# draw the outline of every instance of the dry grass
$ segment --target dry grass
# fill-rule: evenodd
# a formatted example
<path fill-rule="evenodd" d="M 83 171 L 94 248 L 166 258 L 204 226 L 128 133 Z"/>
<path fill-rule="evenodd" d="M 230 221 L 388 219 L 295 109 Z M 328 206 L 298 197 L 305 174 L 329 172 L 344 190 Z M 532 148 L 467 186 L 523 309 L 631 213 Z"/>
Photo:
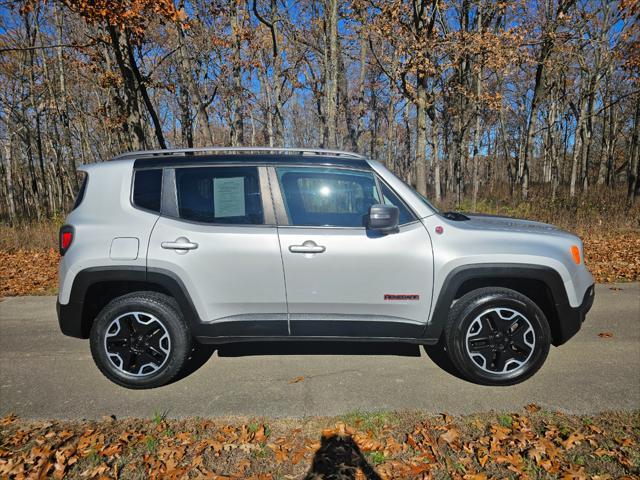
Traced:
<path fill-rule="evenodd" d="M 40 222 L 27 223 L 23 223 L 12 226 L 0 222 L 0 251 L 5 252 L 15 252 L 21 250 L 37 250 L 58 249 L 58 235 L 59 229 L 64 221 L 60 219 L 53 219 Z"/>
<path fill-rule="evenodd" d="M 551 189 L 538 186 L 532 189 L 528 200 L 524 201 L 518 198 L 512 198 L 504 185 L 481 193 L 475 211 L 485 213 L 539 221 L 552 224 L 582 236 L 607 234 L 618 232 L 640 231 L 640 200 L 630 207 L 626 204 L 626 193 L 624 189 L 613 190 L 593 187 L 586 195 L 579 195 L 571 199 L 566 189 L 559 190 L 555 201 L 551 200 Z M 438 206 L 444 210 L 457 210 L 472 212 L 471 201 L 467 198 L 457 208 L 450 198 L 444 201 Z"/>

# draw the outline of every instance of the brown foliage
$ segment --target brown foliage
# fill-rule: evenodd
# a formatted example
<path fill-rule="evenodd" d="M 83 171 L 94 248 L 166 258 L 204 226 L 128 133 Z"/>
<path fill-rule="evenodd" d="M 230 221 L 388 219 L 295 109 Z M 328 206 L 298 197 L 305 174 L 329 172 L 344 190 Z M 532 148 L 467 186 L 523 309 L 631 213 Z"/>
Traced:
<path fill-rule="evenodd" d="M 202 419 L 172 420 L 157 418 L 153 420 L 115 420 L 111 418 L 98 422 L 28 422 L 11 415 L 0 419 L 0 476 L 4 478 L 24 478 L 28 475 L 58 478 L 164 478 L 256 479 L 301 478 L 307 471 L 306 479 L 334 478 L 351 479 L 407 479 L 448 478 L 461 479 L 562 477 L 567 478 L 636 478 L 640 470 L 638 451 L 640 426 L 638 412 L 600 415 L 596 417 L 569 416 L 527 408 L 523 413 L 475 415 L 471 417 L 429 416 L 410 414 L 358 415 L 347 424 L 339 419 L 274 420 L 267 425 L 264 421 Z"/>
<path fill-rule="evenodd" d="M 598 282 L 635 281 L 640 280 L 640 233 L 635 232 L 626 233 L 591 235 L 584 239 L 584 247 L 587 266 Z"/>
<path fill-rule="evenodd" d="M 57 289 L 57 270 L 59 257 L 58 252 L 52 249 L 28 250 L 19 250 L 12 252 L 0 250 L 0 297 L 5 296 L 36 295 L 53 294 Z"/>
<path fill-rule="evenodd" d="M 154 18 L 165 19 L 169 21 L 183 21 L 187 18 L 183 10 L 178 10 L 172 0 L 61 0 L 72 12 L 78 14 L 89 22 L 101 22 L 121 28 L 119 29 L 129 28 L 136 36 L 142 36 L 147 23 Z M 31 11 L 41 4 L 43 0 L 24 0 L 17 2 L 23 12 Z"/>

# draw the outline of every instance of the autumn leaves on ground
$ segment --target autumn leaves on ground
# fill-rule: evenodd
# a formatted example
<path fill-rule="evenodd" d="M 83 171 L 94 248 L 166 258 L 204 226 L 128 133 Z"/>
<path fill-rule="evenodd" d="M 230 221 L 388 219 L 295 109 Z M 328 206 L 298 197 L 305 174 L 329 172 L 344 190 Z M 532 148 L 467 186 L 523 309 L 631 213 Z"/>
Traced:
<path fill-rule="evenodd" d="M 140 478 L 279 479 L 404 479 L 451 478 L 457 479 L 524 478 L 604 479 L 637 478 L 640 473 L 640 413 L 614 413 L 579 417 L 547 412 L 530 404 L 520 413 L 486 414 L 452 418 L 448 415 L 430 416 L 414 413 L 353 413 L 339 418 L 294 420 L 234 419 L 200 419 L 170 420 L 159 414 L 148 420 L 106 419 L 100 422 L 26 422 L 11 416 L 0 419 L 0 477 L 25 478 Z"/>

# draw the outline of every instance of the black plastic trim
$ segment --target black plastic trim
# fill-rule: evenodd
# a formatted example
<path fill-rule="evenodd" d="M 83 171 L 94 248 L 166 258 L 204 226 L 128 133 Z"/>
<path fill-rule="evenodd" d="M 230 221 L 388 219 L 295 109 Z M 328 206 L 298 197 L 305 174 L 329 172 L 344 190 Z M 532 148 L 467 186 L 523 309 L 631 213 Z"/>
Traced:
<path fill-rule="evenodd" d="M 74 279 L 68 304 L 57 306 L 58 319 L 61 331 L 66 335 L 79 338 L 88 338 L 92 319 L 85 318 L 88 307 L 85 303 L 87 292 L 92 285 L 102 282 L 145 282 L 158 285 L 168 292 L 177 302 L 186 320 L 191 324 L 199 321 L 195 308 L 180 279 L 171 272 L 161 269 L 147 269 L 143 266 L 120 266 L 116 267 L 94 267 L 85 269 L 78 273 Z"/>
<path fill-rule="evenodd" d="M 424 329 L 424 325 L 419 323 L 405 322 L 400 319 L 396 321 L 366 320 L 350 320 L 347 318 L 338 320 L 330 319 L 298 320 L 290 319 L 291 335 L 297 337 L 316 337 L 331 338 L 335 337 L 354 338 L 361 337 L 366 331 L 366 336 L 370 338 L 419 338 L 421 333 Z"/>
<path fill-rule="evenodd" d="M 553 344 L 557 346 L 564 343 L 577 333 L 593 301 L 593 285 L 587 290 L 583 304 L 578 307 L 572 307 L 569 302 L 563 282 L 558 272 L 549 267 L 531 264 L 481 264 L 479 265 L 468 265 L 459 267 L 450 272 L 444 282 L 429 322 L 422 333 L 422 338 L 438 339 L 441 335 L 451 307 L 461 286 L 466 282 L 472 280 L 484 279 L 488 280 L 511 279 L 538 280 L 547 286 L 552 297 L 553 305 L 552 318 L 548 318 L 554 334 Z"/>
<path fill-rule="evenodd" d="M 423 345 L 433 345 L 437 343 L 437 340 L 411 337 L 399 337 L 339 336 L 274 336 L 208 336 L 204 335 L 196 337 L 197 341 L 204 344 L 221 344 L 245 342 L 286 341 L 298 342 L 303 341 L 351 342 L 366 342 L 383 343 L 387 342 L 394 343 L 405 343 Z"/>

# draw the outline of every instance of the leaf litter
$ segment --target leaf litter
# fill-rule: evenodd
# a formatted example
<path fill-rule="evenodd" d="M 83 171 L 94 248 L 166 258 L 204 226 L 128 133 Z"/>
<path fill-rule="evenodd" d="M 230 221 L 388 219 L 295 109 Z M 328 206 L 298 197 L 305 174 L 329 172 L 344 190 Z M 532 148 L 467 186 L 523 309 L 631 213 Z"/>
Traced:
<path fill-rule="evenodd" d="M 108 417 L 100 421 L 27 421 L 10 414 L 0 419 L 0 478 L 75 478 L 79 479 L 128 478 L 176 479 L 181 478 L 202 478 L 222 480 L 248 479 L 265 480 L 303 478 L 307 480 L 326 478 L 352 479 L 417 479 L 448 478 L 465 480 L 499 478 L 623 479 L 640 478 L 640 412 L 611 412 L 593 416 L 577 416 L 547 411 L 531 403 L 518 413 L 490 413 L 467 416 L 426 415 L 415 412 L 365 413 L 336 418 L 279 419 L 128 419 L 118 420 Z M 373 429 L 370 417 L 380 420 Z"/>

